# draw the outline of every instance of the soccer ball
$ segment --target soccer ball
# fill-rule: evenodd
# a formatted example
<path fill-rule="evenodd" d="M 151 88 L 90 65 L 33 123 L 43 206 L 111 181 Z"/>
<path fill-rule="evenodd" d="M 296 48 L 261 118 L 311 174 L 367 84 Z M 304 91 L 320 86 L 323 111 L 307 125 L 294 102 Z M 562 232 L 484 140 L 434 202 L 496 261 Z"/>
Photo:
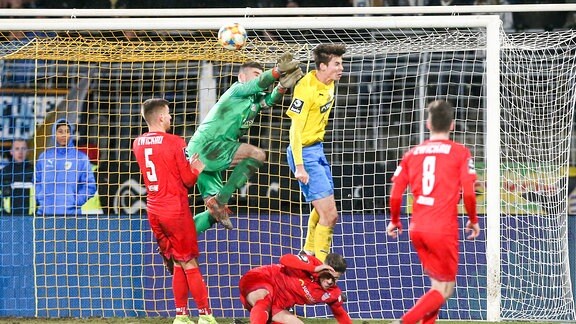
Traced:
<path fill-rule="evenodd" d="M 245 46 L 247 42 L 247 33 L 245 29 L 239 23 L 234 23 L 223 26 L 219 29 L 218 36 L 218 40 L 221 45 L 225 48 L 229 50 L 239 50 Z"/>

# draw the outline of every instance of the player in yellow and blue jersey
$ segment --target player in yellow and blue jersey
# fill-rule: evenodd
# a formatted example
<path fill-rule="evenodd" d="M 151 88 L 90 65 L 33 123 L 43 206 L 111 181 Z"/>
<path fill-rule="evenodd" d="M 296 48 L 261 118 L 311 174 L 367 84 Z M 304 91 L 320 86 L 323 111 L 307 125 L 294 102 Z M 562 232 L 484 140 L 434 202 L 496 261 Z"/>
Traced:
<path fill-rule="evenodd" d="M 313 51 L 316 69 L 306 74 L 295 86 L 291 104 L 287 111 L 287 115 L 291 118 L 291 125 L 289 135 L 290 144 L 287 150 L 288 163 L 295 177 L 299 182 L 300 187 L 306 201 L 312 203 L 313 208 L 311 212 L 308 224 L 306 239 L 303 251 L 324 261 L 330 249 L 334 227 L 338 219 L 338 214 L 334 197 L 334 188 L 330 165 L 325 156 L 323 146 L 325 130 L 335 98 L 335 82 L 341 78 L 343 71 L 343 61 L 342 57 L 346 51 L 345 44 L 320 44 Z"/>

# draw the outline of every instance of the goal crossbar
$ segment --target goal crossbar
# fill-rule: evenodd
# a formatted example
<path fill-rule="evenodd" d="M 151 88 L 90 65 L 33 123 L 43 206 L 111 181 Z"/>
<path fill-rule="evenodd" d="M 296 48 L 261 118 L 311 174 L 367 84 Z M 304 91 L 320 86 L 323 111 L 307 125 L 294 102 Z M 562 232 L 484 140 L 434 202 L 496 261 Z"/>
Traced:
<path fill-rule="evenodd" d="M 533 4 L 511 5 L 473 5 L 467 6 L 463 5 L 449 6 L 409 6 L 387 7 L 319 7 L 297 8 L 283 8 L 279 10 L 275 8 L 235 8 L 187 9 L 183 8 L 175 9 L 3 9 L 0 16 L 13 17 L 71 17 L 75 18 L 86 17 L 198 17 L 206 16 L 215 17 L 219 16 L 240 18 L 244 17 L 271 16 L 345 16 L 356 15 L 425 14 L 457 14 L 519 12 L 547 12 L 576 11 L 576 4 L 562 3 L 554 4 Z"/>
<path fill-rule="evenodd" d="M 451 17 L 437 16 L 424 16 L 417 19 L 410 17 L 346 17 L 344 20 L 331 17 L 279 17 L 271 18 L 257 17 L 238 19 L 245 28 L 258 30 L 263 29 L 276 28 L 297 29 L 304 25 L 308 28 L 317 29 L 333 29 L 341 28 L 345 29 L 364 28 L 388 28 L 392 29 L 401 28 L 473 28 L 486 27 L 492 25 L 499 27 L 501 22 L 498 16 L 488 15 L 477 15 L 473 16 L 455 16 Z M 230 22 L 230 18 L 222 18 L 217 18 L 169 18 L 125 18 L 121 19 L 109 18 L 42 19 L 0 19 L 0 30 L 15 30 L 60 31 L 75 30 L 94 31 L 103 29 L 110 30 L 146 30 L 152 27 L 158 30 L 175 30 L 218 29 L 223 25 Z M 335 18 L 339 23 L 334 24 Z"/>

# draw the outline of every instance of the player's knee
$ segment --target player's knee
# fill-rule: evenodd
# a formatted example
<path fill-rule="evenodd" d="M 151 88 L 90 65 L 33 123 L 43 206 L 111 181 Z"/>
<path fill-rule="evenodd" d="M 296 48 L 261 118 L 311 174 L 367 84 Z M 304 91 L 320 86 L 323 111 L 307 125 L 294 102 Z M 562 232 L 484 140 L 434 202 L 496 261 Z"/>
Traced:
<path fill-rule="evenodd" d="M 454 291 L 455 284 L 452 282 L 439 282 L 434 288 L 439 292 L 440 292 L 444 299 L 445 300 L 447 300 L 453 295 Z"/>
<path fill-rule="evenodd" d="M 265 289 L 258 289 L 249 293 L 246 297 L 247 301 L 253 306 L 259 301 L 266 298 L 269 294 L 269 291 Z"/>
<path fill-rule="evenodd" d="M 453 289 L 447 289 L 439 292 L 443 295 L 444 300 L 448 300 L 453 295 L 454 291 Z"/>
<path fill-rule="evenodd" d="M 320 219 L 319 223 L 323 225 L 332 227 L 336 225 L 338 221 L 338 214 L 337 210 L 335 206 L 324 210 L 318 210 L 319 216 L 320 214 Z"/>
<path fill-rule="evenodd" d="M 333 227 L 337 224 L 338 218 L 339 217 L 332 217 L 327 220 L 327 222 L 329 225 L 329 226 Z"/>
<path fill-rule="evenodd" d="M 184 270 L 190 270 L 188 269 L 198 268 L 198 266 L 199 266 L 196 258 L 193 258 L 193 259 L 186 261 L 176 261 L 174 262 L 181 266 Z"/>
<path fill-rule="evenodd" d="M 336 207 L 329 209 L 326 215 L 326 217 L 327 223 L 331 225 L 331 226 L 335 226 L 337 224 L 339 216 L 337 211 Z"/>
<path fill-rule="evenodd" d="M 304 322 L 302 321 L 296 316 L 285 310 L 275 314 L 272 318 L 272 323 L 276 323 L 295 324 L 303 324 Z"/>
<path fill-rule="evenodd" d="M 455 283 L 453 282 L 451 282 L 447 284 L 443 292 L 444 299 L 446 300 L 450 298 L 454 294 L 455 288 Z"/>

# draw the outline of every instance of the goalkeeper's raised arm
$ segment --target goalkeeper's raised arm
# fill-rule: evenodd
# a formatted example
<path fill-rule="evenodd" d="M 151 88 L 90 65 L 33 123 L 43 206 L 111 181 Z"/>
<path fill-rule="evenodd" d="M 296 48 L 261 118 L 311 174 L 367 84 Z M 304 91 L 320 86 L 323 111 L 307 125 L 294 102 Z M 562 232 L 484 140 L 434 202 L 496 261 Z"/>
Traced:
<path fill-rule="evenodd" d="M 278 59 L 277 64 L 274 68 L 262 72 L 263 68 L 260 63 L 252 61 L 242 64 L 238 77 L 238 82 L 234 83 L 230 89 L 221 97 L 217 104 L 227 106 L 227 100 L 234 101 L 243 100 L 252 105 L 251 98 L 255 95 L 262 95 L 260 103 L 260 108 L 269 107 L 279 102 L 281 97 L 288 89 L 293 87 L 298 80 L 304 76 L 304 74 L 299 66 L 300 62 L 294 59 L 291 54 L 285 53 Z M 269 94 L 265 91 L 278 80 L 280 81 L 276 87 Z"/>
<path fill-rule="evenodd" d="M 287 88 L 292 87 L 303 74 L 299 66 L 300 62 L 294 59 L 291 54 L 284 54 L 278 59 L 277 64 L 274 68 L 264 71 L 262 65 L 257 62 L 247 62 L 241 65 L 238 74 L 238 79 L 219 99 L 199 126 L 194 134 L 187 147 L 188 157 L 198 153 L 199 159 L 207 166 L 198 179 L 198 188 L 205 202 L 207 210 L 195 216 L 196 228 L 197 232 L 204 232 L 218 222 L 228 229 L 232 230 L 233 226 L 229 218 L 230 213 L 227 204 L 233 193 L 244 185 L 266 160 L 266 154 L 261 148 L 245 143 L 240 143 L 239 139 L 246 134 L 257 116 L 263 108 L 271 106 L 280 100 Z M 222 173 L 232 165 L 236 165 L 226 184 L 222 182 Z M 267 91 L 276 81 L 280 82 L 271 92 Z"/>

